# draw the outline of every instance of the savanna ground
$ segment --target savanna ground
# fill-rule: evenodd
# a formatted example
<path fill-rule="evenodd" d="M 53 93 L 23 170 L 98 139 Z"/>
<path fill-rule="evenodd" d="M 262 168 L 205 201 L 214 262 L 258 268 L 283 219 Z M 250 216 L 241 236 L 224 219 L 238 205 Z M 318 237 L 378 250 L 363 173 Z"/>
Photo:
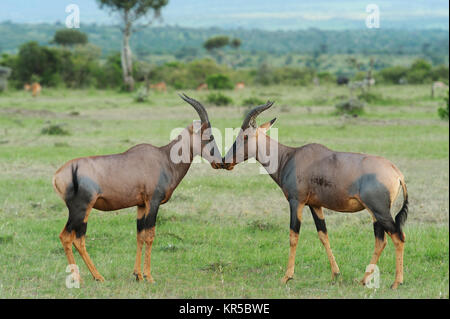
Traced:
<path fill-rule="evenodd" d="M 389 289 L 395 275 L 395 252 L 390 238 L 378 264 L 381 272 L 381 288 L 374 290 L 360 286 L 354 279 L 361 279 L 373 251 L 374 239 L 371 216 L 365 211 L 348 215 L 326 210 L 326 219 L 332 248 L 342 274 L 340 280 L 333 284 L 327 257 L 317 235 L 311 215 L 305 208 L 296 260 L 295 278 L 286 285 L 280 282 L 287 264 L 289 241 L 289 207 L 280 189 L 268 176 L 259 174 L 259 164 L 246 163 L 238 166 L 232 171 L 214 170 L 207 164 L 194 164 L 167 204 L 160 207 L 152 258 L 152 272 L 157 284 L 137 283 L 132 275 L 136 245 L 136 212 L 134 208 L 113 212 L 94 211 L 90 216 L 87 237 L 87 249 L 99 271 L 107 280 L 103 283 L 95 282 L 76 251 L 75 256 L 84 280 L 80 289 L 69 289 L 65 286 L 67 259 L 57 236 L 67 221 L 68 210 L 52 188 L 51 179 L 58 166 L 75 157 L 122 152 L 136 144 L 145 142 L 160 146 L 166 144 L 173 127 L 184 127 L 198 117 L 192 107 L 180 100 L 175 91 L 152 94 L 148 103 L 136 103 L 129 94 L 106 91 L 44 90 L 41 96 L 35 99 L 25 92 L 9 92 L 0 97 L 0 298 L 449 298 L 449 125 L 437 117 L 437 108 L 444 103 L 442 98 L 431 99 L 429 86 L 390 86 L 373 88 L 384 98 L 366 107 L 365 115 L 353 118 L 334 115 L 334 105 L 339 96 L 348 94 L 347 88 L 327 87 L 280 87 L 248 88 L 239 92 L 225 92 L 234 99 L 233 106 L 221 107 L 207 106 L 212 125 L 224 133 L 226 127 L 239 127 L 246 108 L 241 106 L 244 99 L 250 96 L 277 101 L 275 106 L 260 116 L 259 123 L 277 117 L 278 138 L 284 145 L 299 146 L 312 142 L 321 143 L 335 150 L 377 154 L 392 160 L 405 174 L 410 198 L 410 212 L 405 228 L 407 239 L 405 247 L 404 285 L 395 291 Z M 51 124 L 59 124 L 70 135 L 45 135 L 40 131 Z M 206 92 L 185 91 L 199 101 L 206 101 Z M 401 204 L 400 195 L 391 213 L 396 214 Z"/>

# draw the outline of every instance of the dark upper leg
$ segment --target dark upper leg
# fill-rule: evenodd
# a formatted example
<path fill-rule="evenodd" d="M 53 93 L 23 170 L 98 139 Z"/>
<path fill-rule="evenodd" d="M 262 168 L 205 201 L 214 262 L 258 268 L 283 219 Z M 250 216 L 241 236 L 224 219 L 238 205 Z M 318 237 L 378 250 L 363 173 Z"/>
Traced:
<path fill-rule="evenodd" d="M 325 219 L 321 219 L 317 214 L 315 208 L 314 208 L 311 206 L 309 206 L 310 210 L 316 226 L 317 232 L 323 231 L 321 232 L 326 233 L 327 233 L 326 222 L 325 224 Z"/>
<path fill-rule="evenodd" d="M 359 196 L 364 205 L 372 212 L 376 220 L 384 229 L 384 230 L 392 233 L 395 232 L 395 224 L 390 212 L 391 203 L 389 190 L 380 182 L 378 180 L 375 174 L 365 174 L 358 179 L 352 186 L 352 191 L 359 194 Z"/>
<path fill-rule="evenodd" d="M 75 176 L 75 182 L 67 188 L 65 196 L 65 203 L 69 210 L 69 217 L 66 226 L 66 231 L 70 232 L 75 231 L 77 239 L 85 235 L 87 228 L 87 223 L 84 222 L 85 217 L 88 209 L 100 192 L 99 186 L 94 181 L 87 177 L 83 176 Z"/>
<path fill-rule="evenodd" d="M 290 229 L 294 231 L 295 233 L 299 233 L 301 222 L 298 218 L 298 212 L 299 204 L 298 200 L 294 199 L 290 199 L 292 200 L 289 200 L 290 210 Z"/>
<path fill-rule="evenodd" d="M 386 240 L 385 239 L 385 231 L 383 227 L 380 222 L 377 221 L 373 223 L 374 230 L 374 234 L 376 238 L 382 241 Z"/>
<path fill-rule="evenodd" d="M 137 220 L 137 231 L 139 232 L 145 229 L 149 229 L 154 227 L 156 223 L 157 214 L 159 209 L 160 204 L 166 199 L 167 190 L 169 187 L 169 178 L 167 174 L 162 169 L 158 182 L 157 186 L 151 196 L 149 211 L 147 214 L 140 219 Z"/>

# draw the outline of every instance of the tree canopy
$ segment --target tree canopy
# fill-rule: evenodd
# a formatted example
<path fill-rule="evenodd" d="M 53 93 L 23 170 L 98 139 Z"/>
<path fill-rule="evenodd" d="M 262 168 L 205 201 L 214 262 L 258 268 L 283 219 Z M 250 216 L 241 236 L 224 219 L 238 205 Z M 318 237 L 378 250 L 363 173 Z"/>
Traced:
<path fill-rule="evenodd" d="M 128 19 L 133 22 L 138 20 L 146 16 L 150 10 L 154 10 L 154 15 L 158 17 L 160 14 L 160 9 L 168 4 L 168 0 L 97 0 L 101 8 L 106 7 L 113 11 L 117 12 L 128 13 Z"/>
<path fill-rule="evenodd" d="M 88 36 L 84 33 L 74 29 L 63 29 L 56 31 L 56 32 L 52 41 L 60 45 L 67 46 L 72 46 L 78 44 L 86 44 L 88 41 Z"/>
<path fill-rule="evenodd" d="M 205 41 L 203 47 L 204 45 L 204 48 L 208 50 L 208 51 L 221 48 L 228 45 L 230 41 L 228 36 L 223 36 L 222 35 L 218 36 L 212 37 Z"/>

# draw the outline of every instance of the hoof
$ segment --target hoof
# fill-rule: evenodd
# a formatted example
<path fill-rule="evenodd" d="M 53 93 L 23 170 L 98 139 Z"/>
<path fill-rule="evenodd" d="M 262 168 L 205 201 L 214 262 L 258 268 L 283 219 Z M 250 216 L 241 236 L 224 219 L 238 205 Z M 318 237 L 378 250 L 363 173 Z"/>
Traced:
<path fill-rule="evenodd" d="M 332 276 L 332 283 L 333 285 L 340 281 L 342 278 L 340 273 L 333 273 Z"/>
<path fill-rule="evenodd" d="M 391 285 L 391 289 L 395 290 L 396 289 L 401 285 L 403 285 L 403 283 L 401 282 L 395 282 Z"/>
<path fill-rule="evenodd" d="M 144 275 L 144 279 L 148 282 L 154 284 L 155 282 L 155 281 L 150 274 L 150 276 L 148 276 Z"/>
<path fill-rule="evenodd" d="M 362 278 L 364 279 L 359 280 L 355 278 L 354 280 L 360 284 L 360 285 L 365 286 L 366 284 L 366 277 Z"/>
<path fill-rule="evenodd" d="M 337 273 L 333 273 L 332 276 L 332 280 L 337 280 L 341 278 L 341 273 L 339 272 Z"/>
<path fill-rule="evenodd" d="M 94 276 L 95 281 L 102 282 L 106 281 L 105 280 L 103 276 L 99 275 L 95 277 Z"/>
<path fill-rule="evenodd" d="M 141 273 L 135 273 L 134 271 L 133 275 L 135 276 L 136 281 L 143 281 L 144 279 Z"/>
<path fill-rule="evenodd" d="M 287 284 L 288 282 L 289 281 L 293 279 L 293 276 L 289 276 L 285 275 L 282 279 L 281 281 L 283 284 Z"/>

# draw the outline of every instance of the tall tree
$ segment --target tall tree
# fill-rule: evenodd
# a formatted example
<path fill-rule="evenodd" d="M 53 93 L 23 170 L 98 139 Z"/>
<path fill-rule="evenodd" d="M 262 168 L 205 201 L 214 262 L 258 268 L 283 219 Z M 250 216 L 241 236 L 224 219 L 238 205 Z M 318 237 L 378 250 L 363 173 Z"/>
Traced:
<path fill-rule="evenodd" d="M 134 81 L 132 73 L 132 54 L 129 43 L 131 35 L 134 30 L 132 25 L 136 25 L 139 21 L 149 17 L 149 13 L 153 12 L 153 18 L 157 18 L 160 17 L 161 8 L 168 4 L 168 0 L 97 0 L 101 8 L 105 7 L 109 8 L 112 12 L 117 12 L 121 19 L 122 24 L 121 29 L 123 35 L 122 44 L 121 58 L 123 77 L 127 89 L 131 91 L 134 90 Z M 148 24 L 152 23 L 150 19 L 147 23 Z"/>

